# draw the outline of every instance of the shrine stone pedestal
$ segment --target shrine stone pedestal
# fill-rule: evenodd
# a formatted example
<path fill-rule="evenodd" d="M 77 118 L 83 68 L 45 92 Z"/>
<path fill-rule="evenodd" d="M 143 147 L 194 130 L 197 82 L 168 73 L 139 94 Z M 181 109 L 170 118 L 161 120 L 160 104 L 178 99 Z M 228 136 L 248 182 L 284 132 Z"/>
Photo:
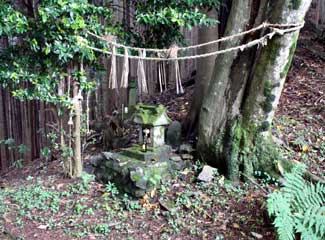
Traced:
<path fill-rule="evenodd" d="M 107 183 L 109 181 L 115 183 L 118 188 L 122 191 L 131 194 L 136 197 L 140 197 L 155 188 L 159 188 L 159 187 L 163 181 L 169 178 L 178 171 L 190 166 L 190 160 L 183 160 L 179 157 L 171 152 L 170 146 L 165 145 L 160 147 L 148 149 L 147 152 L 141 152 L 141 147 L 136 145 L 127 149 L 122 149 L 120 153 L 105 152 L 97 156 L 92 159 L 92 164 L 95 168 L 95 174 L 97 179 Z"/>

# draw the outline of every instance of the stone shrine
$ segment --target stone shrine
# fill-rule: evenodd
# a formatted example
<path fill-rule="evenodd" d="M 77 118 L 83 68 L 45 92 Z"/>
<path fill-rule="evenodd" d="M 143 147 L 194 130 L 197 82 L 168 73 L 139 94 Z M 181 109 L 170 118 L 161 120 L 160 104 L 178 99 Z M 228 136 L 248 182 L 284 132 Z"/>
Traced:
<path fill-rule="evenodd" d="M 135 108 L 136 110 L 132 121 L 140 126 L 139 141 L 142 145 L 146 140 L 149 147 L 159 147 L 165 145 L 165 132 L 166 126 L 168 126 L 172 121 L 167 115 L 165 107 L 162 105 L 157 106 L 159 107 L 147 105 L 142 104 L 138 104 Z"/>
<path fill-rule="evenodd" d="M 139 104 L 135 106 L 135 112 L 132 118 L 135 124 L 139 126 L 140 130 L 139 135 L 139 145 L 134 145 L 128 148 L 120 149 L 120 152 L 104 152 L 100 155 L 94 157 L 91 161 L 95 169 L 96 178 L 104 182 L 114 182 L 119 189 L 124 192 L 129 193 L 137 197 L 140 197 L 155 188 L 159 188 L 161 182 L 167 179 L 178 171 L 183 169 L 190 165 L 190 159 L 184 160 L 173 152 L 171 146 L 165 144 L 165 128 L 172 122 L 167 115 L 165 107 L 161 105 L 157 106 Z"/>

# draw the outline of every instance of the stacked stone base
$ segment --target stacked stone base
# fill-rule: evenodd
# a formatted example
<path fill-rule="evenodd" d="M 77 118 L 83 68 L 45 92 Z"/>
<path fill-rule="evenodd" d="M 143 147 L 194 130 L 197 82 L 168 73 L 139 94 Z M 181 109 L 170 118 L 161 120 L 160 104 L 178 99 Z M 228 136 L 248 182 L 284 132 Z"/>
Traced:
<path fill-rule="evenodd" d="M 105 152 L 97 156 L 92 159 L 92 164 L 95 168 L 95 174 L 97 179 L 106 183 L 109 181 L 115 183 L 118 188 L 122 191 L 133 195 L 137 197 L 140 197 L 151 191 L 155 188 L 159 188 L 160 184 L 178 171 L 190 166 L 190 159 L 184 160 L 177 155 L 173 154 L 169 146 L 163 146 L 158 148 L 152 149 L 145 153 L 141 153 L 136 146 L 128 149 L 125 149 L 118 153 Z"/>

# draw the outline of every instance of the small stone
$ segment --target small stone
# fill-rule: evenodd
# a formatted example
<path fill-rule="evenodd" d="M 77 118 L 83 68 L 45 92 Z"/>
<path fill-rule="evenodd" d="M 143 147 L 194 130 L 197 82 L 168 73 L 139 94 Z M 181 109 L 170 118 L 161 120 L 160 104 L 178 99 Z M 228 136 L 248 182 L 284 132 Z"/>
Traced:
<path fill-rule="evenodd" d="M 213 180 L 215 171 L 217 171 L 217 169 L 207 165 L 205 165 L 202 170 L 198 177 L 198 180 L 206 182 L 209 182 Z"/>
<path fill-rule="evenodd" d="M 171 157 L 170 156 L 170 160 L 175 162 L 179 162 L 183 160 L 182 159 L 180 156 L 176 155 Z"/>
<path fill-rule="evenodd" d="M 95 170 L 95 165 L 88 165 L 84 166 L 84 172 L 85 172 L 89 174 L 94 174 Z"/>
<path fill-rule="evenodd" d="M 91 234 L 88 235 L 89 239 L 90 240 L 96 240 L 96 239 L 95 235 Z"/>
<path fill-rule="evenodd" d="M 255 232 L 251 232 L 252 236 L 256 238 L 257 239 L 262 239 L 263 237 L 264 236 Z"/>
<path fill-rule="evenodd" d="M 185 162 L 181 160 L 181 161 L 176 162 L 172 162 L 170 166 L 171 171 L 178 170 L 183 170 L 185 167 Z"/>
<path fill-rule="evenodd" d="M 181 157 L 183 160 L 193 160 L 194 159 L 193 155 L 187 154 L 182 154 Z"/>
<path fill-rule="evenodd" d="M 174 207 L 174 203 L 172 201 L 168 200 L 159 200 L 159 204 L 163 207 L 162 208 L 168 211 L 172 211 Z"/>
<path fill-rule="evenodd" d="M 167 130 L 166 139 L 167 144 L 172 145 L 170 146 L 176 147 L 180 146 L 181 142 L 181 138 L 182 128 L 181 123 L 177 121 L 173 121 L 169 126 Z"/>
<path fill-rule="evenodd" d="M 187 144 L 182 144 L 180 147 L 180 153 L 191 153 L 195 151 L 192 146 L 193 145 Z"/>
<path fill-rule="evenodd" d="M 233 223 L 233 227 L 237 229 L 241 228 L 240 227 L 237 223 Z"/>
<path fill-rule="evenodd" d="M 90 161 L 91 165 L 96 167 L 100 165 L 100 163 L 104 160 L 104 156 L 100 154 L 100 155 L 95 156 L 90 159 Z"/>
<path fill-rule="evenodd" d="M 274 136 L 272 136 L 273 141 L 278 145 L 282 146 L 286 146 L 285 145 L 284 141 L 279 138 L 278 138 Z"/>
<path fill-rule="evenodd" d="M 45 230 L 48 228 L 48 225 L 41 225 L 37 227 L 38 229 Z"/>
<path fill-rule="evenodd" d="M 143 197 L 146 193 L 146 191 L 145 190 L 137 189 L 133 191 L 133 195 L 138 198 Z"/>
<path fill-rule="evenodd" d="M 112 159 L 114 154 L 111 152 L 104 152 L 102 153 L 104 157 L 108 160 Z"/>

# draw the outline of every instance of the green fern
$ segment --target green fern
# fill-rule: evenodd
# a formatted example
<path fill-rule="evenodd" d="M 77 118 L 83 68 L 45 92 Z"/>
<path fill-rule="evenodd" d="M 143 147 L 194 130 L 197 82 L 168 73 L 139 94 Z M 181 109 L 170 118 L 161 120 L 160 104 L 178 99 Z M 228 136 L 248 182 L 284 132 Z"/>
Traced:
<path fill-rule="evenodd" d="M 274 223 L 280 240 L 294 240 L 296 234 L 300 234 L 302 240 L 318 240 L 325 239 L 325 185 L 320 183 L 315 185 L 306 181 L 303 177 L 305 166 L 303 165 L 298 165 L 289 173 L 285 173 L 285 180 L 284 185 L 280 190 L 273 193 L 268 197 L 267 204 L 268 212 L 270 216 L 275 217 Z"/>

